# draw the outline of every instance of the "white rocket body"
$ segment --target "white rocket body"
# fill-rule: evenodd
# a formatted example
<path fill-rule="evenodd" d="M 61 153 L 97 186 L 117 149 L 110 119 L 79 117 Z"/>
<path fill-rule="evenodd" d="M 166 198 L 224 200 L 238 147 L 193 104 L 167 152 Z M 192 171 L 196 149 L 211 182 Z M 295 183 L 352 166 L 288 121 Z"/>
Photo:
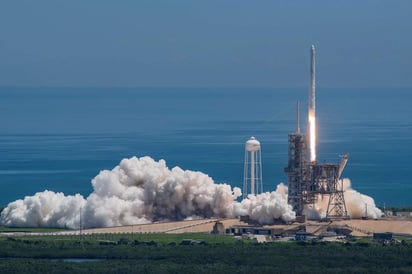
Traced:
<path fill-rule="evenodd" d="M 310 78 L 309 97 L 309 114 L 311 114 L 315 117 L 316 116 L 315 113 L 315 48 L 313 44 L 311 47 L 311 52 L 310 57 L 311 55 L 310 68 Z"/>

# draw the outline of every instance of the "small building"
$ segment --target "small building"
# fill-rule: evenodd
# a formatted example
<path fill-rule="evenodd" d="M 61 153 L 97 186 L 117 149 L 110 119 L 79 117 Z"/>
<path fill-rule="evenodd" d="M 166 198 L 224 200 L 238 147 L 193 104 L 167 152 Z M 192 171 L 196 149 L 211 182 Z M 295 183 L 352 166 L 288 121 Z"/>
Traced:
<path fill-rule="evenodd" d="M 383 233 L 374 233 L 373 236 L 373 241 L 379 243 L 389 243 L 393 241 L 393 233 L 387 232 Z"/>
<path fill-rule="evenodd" d="M 223 234 L 225 233 L 225 229 L 223 223 L 219 221 L 215 222 L 215 223 L 213 227 L 212 234 Z"/>
<path fill-rule="evenodd" d="M 226 229 L 226 234 L 232 234 L 236 236 L 240 236 L 246 234 L 260 235 L 275 236 L 280 236 L 285 231 L 281 228 L 262 227 L 260 226 L 247 226 L 249 225 L 241 226 L 236 226 L 236 225 Z"/>
<path fill-rule="evenodd" d="M 266 241 L 266 237 L 263 235 L 256 235 L 251 239 L 256 243 L 265 243 Z"/>
<path fill-rule="evenodd" d="M 302 231 L 301 232 L 297 232 L 295 235 L 295 240 L 298 241 L 305 241 L 310 240 L 314 238 L 315 238 L 313 234 L 308 232 Z"/>
<path fill-rule="evenodd" d="M 412 212 L 394 212 L 394 216 L 406 218 L 408 218 L 412 217 Z"/>
<path fill-rule="evenodd" d="M 296 216 L 296 217 L 295 221 L 299 223 L 306 223 L 307 219 L 307 216 L 305 215 L 301 215 L 303 216 Z"/>
<path fill-rule="evenodd" d="M 353 230 L 348 225 L 344 225 L 338 226 L 332 225 L 334 226 L 329 226 L 327 229 L 328 232 L 335 232 L 335 235 L 344 235 L 346 236 L 351 234 Z"/>
<path fill-rule="evenodd" d="M 334 231 L 326 231 L 321 233 L 320 233 L 319 237 L 323 238 L 328 237 L 336 237 L 337 235 L 338 234 Z"/>

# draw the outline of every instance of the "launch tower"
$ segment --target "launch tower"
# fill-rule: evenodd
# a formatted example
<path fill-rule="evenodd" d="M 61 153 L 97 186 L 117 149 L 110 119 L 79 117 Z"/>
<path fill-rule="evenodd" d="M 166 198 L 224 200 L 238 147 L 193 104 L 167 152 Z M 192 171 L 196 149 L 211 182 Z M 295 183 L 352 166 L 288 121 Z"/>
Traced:
<path fill-rule="evenodd" d="M 308 113 L 308 135 L 300 133 L 299 116 L 299 103 L 297 106 L 297 131 L 288 135 L 288 165 L 284 170 L 288 178 L 288 203 L 291 204 L 298 217 L 304 215 L 304 209 L 315 206 L 320 197 L 329 196 L 328 206 L 326 212 L 326 219 L 333 218 L 348 218 L 343 191 L 343 183 L 340 178 L 344 168 L 348 159 L 348 154 L 344 155 L 341 160 L 340 164 L 334 163 L 318 163 L 316 159 L 316 130 L 315 107 L 315 49 L 312 45 L 311 50 L 310 79 Z"/>

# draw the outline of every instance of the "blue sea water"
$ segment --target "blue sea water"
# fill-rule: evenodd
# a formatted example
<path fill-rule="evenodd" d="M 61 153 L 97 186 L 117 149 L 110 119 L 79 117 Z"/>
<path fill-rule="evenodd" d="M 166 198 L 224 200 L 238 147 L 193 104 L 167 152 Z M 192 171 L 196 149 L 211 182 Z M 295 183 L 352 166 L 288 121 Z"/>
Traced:
<path fill-rule="evenodd" d="M 264 191 L 273 190 L 279 182 L 287 182 L 283 170 L 287 163 L 287 134 L 295 130 L 295 102 L 300 99 L 302 126 L 305 130 L 307 89 L 201 88 L 12 88 L 1 87 L 0 92 L 0 206 L 46 189 L 67 194 L 80 193 L 86 197 L 92 190 L 91 179 L 104 169 L 113 169 L 123 158 L 149 156 L 157 160 L 165 159 L 170 168 L 177 166 L 206 173 L 219 183 L 227 183 L 241 188 L 243 181 L 244 144 L 250 136 L 255 136 L 262 144 Z M 343 176 L 350 178 L 355 189 L 374 198 L 377 205 L 412 205 L 412 188 L 410 170 L 412 159 L 412 89 L 327 89 L 317 88 L 318 161 L 339 161 L 339 155 L 348 152 L 350 157 Z"/>

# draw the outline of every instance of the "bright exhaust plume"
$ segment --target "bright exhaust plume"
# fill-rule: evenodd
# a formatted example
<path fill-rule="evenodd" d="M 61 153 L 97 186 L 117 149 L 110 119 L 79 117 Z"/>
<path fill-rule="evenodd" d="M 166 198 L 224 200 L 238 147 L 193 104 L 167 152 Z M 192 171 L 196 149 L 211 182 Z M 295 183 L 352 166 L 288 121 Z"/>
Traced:
<path fill-rule="evenodd" d="M 310 157 L 310 161 L 312 162 L 316 161 L 316 121 L 315 117 L 311 112 L 309 115 L 309 139 Z"/>

